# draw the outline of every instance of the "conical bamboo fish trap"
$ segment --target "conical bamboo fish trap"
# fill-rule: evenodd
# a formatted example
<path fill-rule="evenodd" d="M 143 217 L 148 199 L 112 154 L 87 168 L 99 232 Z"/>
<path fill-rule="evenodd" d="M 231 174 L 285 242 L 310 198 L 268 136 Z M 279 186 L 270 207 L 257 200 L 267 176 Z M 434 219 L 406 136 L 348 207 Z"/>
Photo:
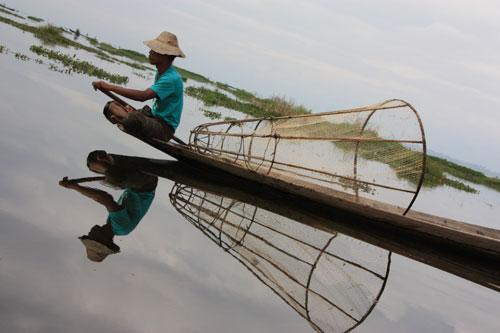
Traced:
<path fill-rule="evenodd" d="M 376 305 L 384 290 L 389 273 L 391 252 L 340 234 L 325 232 L 243 202 L 209 193 L 184 185 L 176 183 L 170 192 L 170 199 L 174 207 L 193 225 L 242 264 L 309 323 L 317 332 L 347 332 L 359 325 L 366 319 Z"/>
<path fill-rule="evenodd" d="M 222 157 L 251 171 L 265 174 L 280 173 L 296 179 L 342 191 L 355 195 L 357 199 L 367 198 L 393 205 L 400 208 L 401 213 L 406 214 L 416 198 L 423 182 L 426 157 L 426 144 L 422 122 L 416 110 L 404 100 L 389 100 L 382 103 L 365 107 L 331 112 L 274 118 L 249 119 L 209 123 L 200 125 L 191 131 L 189 144 L 196 152 L 214 157 Z"/>

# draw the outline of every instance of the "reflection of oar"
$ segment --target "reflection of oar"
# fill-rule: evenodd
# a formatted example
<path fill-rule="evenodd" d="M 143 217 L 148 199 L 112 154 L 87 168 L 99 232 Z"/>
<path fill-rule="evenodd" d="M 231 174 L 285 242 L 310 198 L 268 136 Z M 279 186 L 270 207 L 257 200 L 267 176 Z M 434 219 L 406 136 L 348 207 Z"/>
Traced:
<path fill-rule="evenodd" d="M 111 92 L 103 89 L 97 88 L 95 89 L 97 89 L 124 107 L 128 106 L 132 108 L 133 110 L 137 110 L 136 109 L 117 96 L 115 95 Z M 185 142 L 178 138 L 175 135 L 171 138 L 178 143 L 183 145 L 187 145 Z"/>
<path fill-rule="evenodd" d="M 100 181 L 105 179 L 105 177 L 103 176 L 98 176 L 94 177 L 87 177 L 79 178 L 69 179 L 66 177 L 62 178 L 70 182 L 77 183 L 89 182 L 96 181 Z"/>

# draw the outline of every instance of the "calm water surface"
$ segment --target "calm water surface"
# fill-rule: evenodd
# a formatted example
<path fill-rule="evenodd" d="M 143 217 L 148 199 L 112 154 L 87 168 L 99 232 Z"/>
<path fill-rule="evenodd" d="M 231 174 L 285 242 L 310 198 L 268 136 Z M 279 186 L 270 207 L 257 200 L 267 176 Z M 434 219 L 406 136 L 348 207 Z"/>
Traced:
<path fill-rule="evenodd" d="M 57 186 L 62 176 L 79 177 L 91 175 L 85 164 L 85 159 L 90 150 L 101 149 L 117 154 L 168 159 L 165 155 L 122 133 L 104 120 L 100 110 L 107 99 L 90 88 L 91 78 L 81 75 L 69 76 L 47 70 L 47 65 L 18 61 L 10 54 L 1 54 L 0 59 L 0 116 L 0 160 L 0 331 L 5 332 L 302 332 L 313 331 L 312 326 L 238 262 L 190 224 L 170 203 L 169 195 L 175 183 L 161 177 L 154 201 L 147 215 L 129 236 L 115 238 L 122 251 L 100 263 L 93 263 L 86 259 L 83 246 L 77 237 L 87 233 L 93 225 L 105 223 L 106 210 L 78 193 Z M 389 275 L 382 295 L 371 313 L 354 331 L 359 332 L 499 332 L 500 294 L 488 289 L 423 264 L 392 254 Z M 498 193 L 481 187 L 479 196 L 445 189 L 423 190 L 415 205 L 416 209 L 497 228 L 500 209 Z M 31 44 L 39 44 L 30 35 L 0 23 L 0 44 L 36 58 L 28 49 Z M 178 137 L 185 138 L 192 127 L 206 120 L 198 109 L 200 102 L 187 97 Z M 95 64 L 130 76 L 129 87 L 146 87 L 149 82 L 131 74 L 127 68 L 95 60 Z M 332 287 L 327 292 L 337 299 L 365 291 L 362 285 L 351 284 L 342 289 L 331 279 Z M 354 240 L 346 241 L 337 254 L 347 256 L 365 245 Z M 377 261 L 369 256 L 356 258 L 368 266 Z M 96 185 L 118 198 L 120 190 Z M 82 57 L 93 57 L 79 52 Z"/>

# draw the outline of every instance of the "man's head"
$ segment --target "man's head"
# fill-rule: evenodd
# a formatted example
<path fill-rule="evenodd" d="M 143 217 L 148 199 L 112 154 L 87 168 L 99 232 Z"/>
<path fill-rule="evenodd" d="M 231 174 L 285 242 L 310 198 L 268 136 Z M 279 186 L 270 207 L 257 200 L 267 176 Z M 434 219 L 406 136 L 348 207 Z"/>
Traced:
<path fill-rule="evenodd" d="M 163 63 L 172 63 L 175 57 L 185 57 L 185 55 L 180 48 L 178 42 L 177 37 L 173 34 L 169 32 L 165 31 L 158 35 L 158 37 L 152 40 L 144 41 L 144 44 L 150 48 L 149 58 L 150 64 L 157 65 Z"/>
<path fill-rule="evenodd" d="M 151 49 L 149 52 L 148 58 L 151 65 L 158 65 L 163 63 L 167 64 L 171 64 L 174 60 L 176 56 L 172 55 L 166 55 L 160 54 L 156 52 Z"/>
<path fill-rule="evenodd" d="M 87 160 L 87 167 L 92 171 L 101 174 L 105 174 L 105 173 L 109 167 L 111 165 L 112 161 L 110 157 L 105 151 L 101 150 L 95 150 L 97 151 L 93 151 L 88 155 Z"/>

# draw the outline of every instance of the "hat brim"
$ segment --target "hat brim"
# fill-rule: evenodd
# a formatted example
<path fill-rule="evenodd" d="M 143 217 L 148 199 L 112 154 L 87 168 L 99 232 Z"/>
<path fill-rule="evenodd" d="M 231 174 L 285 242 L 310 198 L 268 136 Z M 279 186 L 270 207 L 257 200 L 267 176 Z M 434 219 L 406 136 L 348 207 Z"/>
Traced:
<path fill-rule="evenodd" d="M 152 50 L 160 54 L 165 55 L 171 55 L 179 57 L 184 58 L 186 57 L 182 50 L 178 47 L 171 46 L 164 43 L 162 43 L 156 40 L 148 40 L 143 42 L 144 44 Z"/>
<path fill-rule="evenodd" d="M 83 236 L 79 238 L 85 247 L 86 249 L 88 259 L 92 261 L 99 262 L 103 261 L 108 255 L 118 253 L 121 251 L 119 250 L 114 250 L 105 245 L 101 243 Z"/>

